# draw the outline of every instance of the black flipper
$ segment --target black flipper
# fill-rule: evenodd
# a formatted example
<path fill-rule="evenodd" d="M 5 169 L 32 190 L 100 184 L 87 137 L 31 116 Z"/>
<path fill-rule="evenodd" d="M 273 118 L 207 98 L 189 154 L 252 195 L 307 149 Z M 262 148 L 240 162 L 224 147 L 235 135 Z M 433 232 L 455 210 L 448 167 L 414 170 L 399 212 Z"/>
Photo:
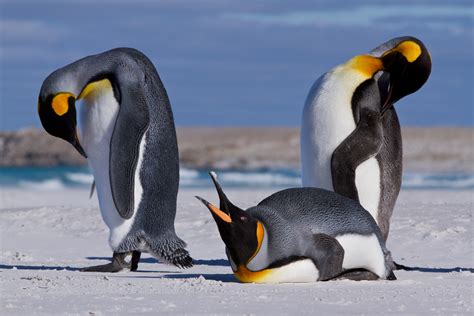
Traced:
<path fill-rule="evenodd" d="M 135 171 L 139 156 L 139 151 L 140 143 L 148 126 L 149 120 L 149 116 L 147 104 L 142 93 L 139 92 L 140 87 L 130 87 L 121 90 L 121 97 L 120 106 L 111 140 L 110 149 L 110 165 L 109 170 L 111 189 L 114 202 L 118 212 L 122 218 L 127 219 L 132 217 L 134 210 L 134 181 Z"/>
<path fill-rule="evenodd" d="M 129 261 L 128 263 L 125 259 L 131 253 L 118 253 L 114 252 L 113 255 L 111 263 L 106 264 L 104 265 L 100 265 L 92 266 L 80 269 L 81 272 L 117 272 L 121 271 L 125 269 L 130 269 L 131 265 Z"/>
<path fill-rule="evenodd" d="M 357 167 L 366 160 L 378 154 L 383 142 L 383 125 L 380 112 L 380 94 L 378 90 L 377 83 L 373 80 L 368 80 L 357 89 L 352 100 L 353 105 L 354 117 L 357 124 L 356 129 L 334 150 L 331 160 L 331 171 L 334 191 L 340 194 L 353 199 L 359 201 L 357 188 L 355 182 L 355 172 Z"/>
<path fill-rule="evenodd" d="M 308 255 L 313 260 L 319 271 L 319 276 L 318 280 L 323 281 L 329 280 L 341 274 L 344 255 L 344 249 L 336 239 L 326 234 L 319 233 L 313 235 L 314 245 Z"/>
<path fill-rule="evenodd" d="M 93 180 L 90 191 L 89 198 L 90 200 L 93 196 L 93 195 L 95 188 L 95 180 Z"/>

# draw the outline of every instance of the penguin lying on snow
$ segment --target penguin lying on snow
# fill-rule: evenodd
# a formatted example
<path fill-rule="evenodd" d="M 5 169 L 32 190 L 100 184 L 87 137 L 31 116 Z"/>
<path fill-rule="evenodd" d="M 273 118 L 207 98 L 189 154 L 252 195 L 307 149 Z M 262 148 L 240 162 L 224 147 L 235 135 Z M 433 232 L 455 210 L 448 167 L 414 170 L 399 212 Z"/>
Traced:
<path fill-rule="evenodd" d="M 303 112 L 301 135 L 301 157 L 303 186 L 318 187 L 333 191 L 358 201 L 374 218 L 381 230 L 383 236 L 386 240 L 389 232 L 390 218 L 401 186 L 402 168 L 402 142 L 399 122 L 393 104 L 399 100 L 421 88 L 428 78 L 431 70 L 431 58 L 426 48 L 420 40 L 412 37 L 399 37 L 391 40 L 377 47 L 368 54 L 356 56 L 345 63 L 333 68 L 318 79 L 309 92 Z"/>
<path fill-rule="evenodd" d="M 220 200 L 219 208 L 200 197 L 196 197 L 207 206 L 217 224 L 220 235 L 226 246 L 226 253 L 235 276 L 242 282 L 270 283 L 291 282 L 311 282 L 342 278 L 358 280 L 371 280 L 379 278 L 391 280 L 396 279 L 392 271 L 393 262 L 378 227 L 370 214 L 354 201 L 327 190 L 315 188 L 296 188 L 283 190 L 268 197 L 255 206 L 243 211 L 229 201 L 217 181 L 215 173 L 210 173 Z"/>
<path fill-rule="evenodd" d="M 67 140 L 86 158 L 94 175 L 101 214 L 110 231 L 109 243 L 114 252 L 112 263 L 87 268 L 83 271 L 117 272 L 127 267 L 136 271 L 141 252 L 148 252 L 157 258 L 181 267 L 191 267 L 192 259 L 184 248 L 186 243 L 176 236 L 174 225 L 179 177 L 179 165 L 176 135 L 172 112 L 166 91 L 155 68 L 149 59 L 138 50 L 127 48 L 118 48 L 103 53 L 83 58 L 50 74 L 43 83 L 39 96 L 38 111 L 43 126 L 49 134 Z M 76 131 L 76 104 L 78 100 L 83 101 L 79 108 L 81 144 Z M 130 263 L 124 259 L 131 253 L 133 258 Z"/>

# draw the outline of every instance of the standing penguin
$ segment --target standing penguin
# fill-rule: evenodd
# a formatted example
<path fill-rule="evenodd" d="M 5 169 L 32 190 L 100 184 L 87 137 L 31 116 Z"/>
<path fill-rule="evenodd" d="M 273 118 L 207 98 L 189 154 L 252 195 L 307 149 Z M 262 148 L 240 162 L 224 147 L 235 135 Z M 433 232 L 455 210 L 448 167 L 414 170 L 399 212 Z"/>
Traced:
<path fill-rule="evenodd" d="M 356 56 L 345 63 L 334 68 L 320 77 L 311 88 L 304 107 L 301 134 L 301 157 L 303 186 L 318 187 L 334 191 L 357 201 L 370 212 L 380 228 L 384 239 L 388 238 L 390 219 L 401 186 L 402 168 L 402 143 L 400 125 L 393 104 L 405 96 L 418 90 L 427 80 L 431 71 L 431 61 L 429 53 L 421 41 L 412 37 L 398 37 L 379 46 L 366 55 Z"/>
<path fill-rule="evenodd" d="M 396 279 L 392 271 L 393 263 L 379 229 L 372 216 L 355 201 L 327 190 L 316 188 L 296 188 L 280 191 L 266 198 L 257 205 L 244 211 L 231 203 L 226 196 L 217 181 L 215 173 L 211 172 L 211 177 L 215 185 L 220 201 L 219 209 L 202 198 L 197 197 L 210 211 L 218 227 L 220 235 L 226 246 L 226 253 L 236 278 L 242 282 L 269 283 L 298 282 L 311 282 L 342 278 L 358 280 L 371 280 L 380 278 L 392 280 Z"/>
<path fill-rule="evenodd" d="M 43 126 L 48 133 L 68 141 L 87 159 L 94 176 L 102 218 L 110 229 L 109 244 L 113 251 L 112 263 L 82 269 L 86 271 L 116 272 L 126 268 L 136 271 L 141 252 L 148 252 L 157 258 L 183 268 L 192 266 L 192 260 L 185 248 L 186 244 L 176 235 L 174 226 L 179 178 L 179 165 L 176 133 L 170 104 L 166 91 L 154 66 L 144 54 L 132 48 L 118 48 L 102 53 L 86 57 L 53 72 L 44 80 L 39 96 L 38 111 Z M 79 117 L 80 139 L 76 132 L 76 101 L 82 101 L 78 108 Z M 124 259 L 132 253 L 131 263 Z"/>

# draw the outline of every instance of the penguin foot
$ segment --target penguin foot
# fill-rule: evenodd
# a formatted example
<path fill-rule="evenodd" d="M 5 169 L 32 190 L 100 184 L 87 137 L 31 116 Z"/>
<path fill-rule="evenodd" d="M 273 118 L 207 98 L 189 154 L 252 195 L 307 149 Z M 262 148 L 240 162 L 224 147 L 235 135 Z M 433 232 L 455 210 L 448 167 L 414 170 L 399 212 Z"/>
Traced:
<path fill-rule="evenodd" d="M 171 263 L 180 268 L 183 269 L 189 268 L 193 266 L 193 260 L 189 255 L 189 254 L 185 249 L 181 248 L 176 250 L 173 254 L 173 261 L 172 259 Z"/>
<path fill-rule="evenodd" d="M 139 261 L 141 256 L 141 252 L 139 251 L 133 251 L 132 254 L 132 256 L 130 264 L 130 271 L 135 271 L 137 270 Z"/>
<path fill-rule="evenodd" d="M 138 267 L 138 263 L 140 258 L 141 253 L 138 251 L 132 251 L 132 258 L 130 262 L 128 262 L 124 259 L 131 253 L 118 253 L 114 252 L 111 263 L 103 265 L 99 265 L 87 267 L 80 269 L 81 272 L 110 272 L 112 273 L 119 272 L 126 269 L 130 269 L 130 271 L 136 271 Z"/>
<path fill-rule="evenodd" d="M 351 270 L 346 272 L 339 275 L 336 279 L 344 279 L 357 281 L 368 280 L 376 280 L 380 278 L 375 274 L 369 271 L 361 269 L 357 269 L 359 270 Z"/>

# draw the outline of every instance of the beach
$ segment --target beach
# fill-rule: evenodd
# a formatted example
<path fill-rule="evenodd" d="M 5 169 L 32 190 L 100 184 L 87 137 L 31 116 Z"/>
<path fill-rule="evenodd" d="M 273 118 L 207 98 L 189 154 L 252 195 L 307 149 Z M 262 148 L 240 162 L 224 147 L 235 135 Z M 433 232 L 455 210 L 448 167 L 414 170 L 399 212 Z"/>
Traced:
<path fill-rule="evenodd" d="M 395 209 L 387 246 L 397 262 L 412 267 L 416 267 L 414 271 L 395 271 L 398 281 L 351 281 L 343 280 L 302 284 L 240 284 L 233 276 L 225 256 L 224 247 L 209 211 L 193 195 L 198 195 L 217 203 L 217 195 L 212 188 L 187 188 L 179 191 L 176 231 L 188 244 L 188 249 L 195 260 L 193 268 L 184 270 L 158 262 L 147 254 L 143 255 L 137 272 L 103 273 L 84 273 L 77 270 L 85 266 L 106 263 L 112 254 L 107 244 L 108 232 L 101 218 L 95 196 L 88 200 L 88 189 L 30 190 L 3 188 L 1 192 L 0 222 L 1 240 L 0 275 L 1 303 L 0 308 L 2 315 L 63 314 L 94 315 L 139 313 L 164 314 L 170 313 L 189 314 L 308 314 L 407 314 L 470 314 L 473 310 L 473 252 L 472 216 L 473 195 L 471 190 L 402 190 Z M 238 206 L 247 207 L 254 205 L 277 189 L 270 188 L 234 188 L 226 191 L 229 198 Z"/>
<path fill-rule="evenodd" d="M 184 270 L 159 262 L 147 254 L 143 255 L 137 272 L 103 273 L 86 273 L 78 271 L 81 267 L 106 263 L 112 254 L 107 242 L 108 230 L 101 218 L 96 195 L 89 199 L 89 189 L 93 177 L 84 165 L 85 161 L 69 144 L 35 129 L 0 133 L 0 148 L 2 152 L 0 182 L 0 310 L 2 315 L 63 314 L 96 315 L 147 312 L 153 314 L 296 314 L 422 314 L 470 314 L 474 307 L 472 298 L 474 263 L 472 222 L 474 195 L 473 128 L 403 128 L 404 146 L 404 174 L 401 192 L 392 217 L 390 234 L 387 245 L 396 262 L 414 268 L 410 271 L 395 271 L 397 281 L 354 281 L 342 280 L 304 284 L 240 284 L 233 276 L 216 226 L 208 210 L 193 197 L 197 194 L 217 204 L 217 196 L 206 173 L 210 169 L 216 168 L 227 195 L 236 205 L 245 208 L 255 205 L 270 194 L 283 188 L 300 186 L 299 157 L 299 130 L 295 128 L 203 128 L 177 128 L 181 165 L 176 226 L 177 234 L 188 243 L 188 249 L 195 260 L 192 268 Z"/>
<path fill-rule="evenodd" d="M 300 162 L 300 128 L 289 127 L 177 127 L 177 133 L 180 156 L 181 167 L 207 169 L 253 169 L 258 168 L 281 167 L 299 168 Z M 474 128 L 448 127 L 402 127 L 404 171 L 434 171 L 441 172 L 464 171 L 474 172 Z M 69 144 L 63 140 L 49 135 L 43 130 L 31 128 L 10 132 L 0 132 L 0 167 L 49 166 L 75 166 L 86 165 L 85 159 Z"/>

